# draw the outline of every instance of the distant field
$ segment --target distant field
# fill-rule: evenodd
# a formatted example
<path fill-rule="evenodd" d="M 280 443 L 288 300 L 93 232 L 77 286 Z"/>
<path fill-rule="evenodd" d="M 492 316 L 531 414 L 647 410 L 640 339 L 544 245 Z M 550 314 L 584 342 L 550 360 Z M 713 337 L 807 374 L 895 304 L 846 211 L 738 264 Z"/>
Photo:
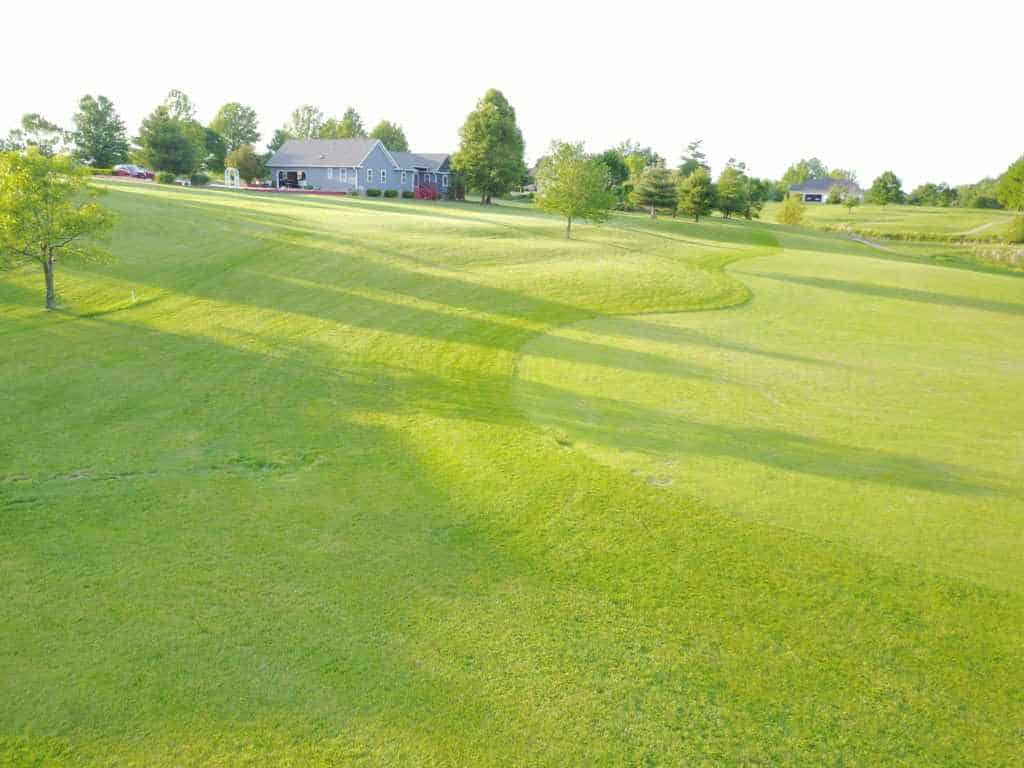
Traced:
<path fill-rule="evenodd" d="M 876 232 L 888 235 L 963 236 L 984 240 L 999 237 L 1014 216 L 1013 212 L 993 210 L 927 207 L 900 205 L 881 206 L 871 205 L 858 206 L 850 212 L 842 205 L 809 205 L 806 210 L 805 222 L 807 226 L 834 227 L 848 226 L 856 230 Z M 773 222 L 780 204 L 771 203 L 766 205 L 762 217 Z"/>
<path fill-rule="evenodd" d="M 120 214 L 110 265 L 59 267 L 63 312 L 42 312 L 42 276 L 31 270 L 0 275 L 0 766 L 183 766 L 1019 766 L 1024 715 L 1024 416 L 1024 277 L 930 264 L 943 248 L 880 250 L 836 236 L 764 222 L 669 220 L 622 214 L 565 242 L 562 223 L 524 207 L 268 195 L 110 183 L 106 203 Z M 902 213 L 934 231 L 970 229 L 1006 215 L 906 209 L 878 211 L 879 220 Z M 811 216 L 845 215 L 845 209 L 819 207 Z"/>

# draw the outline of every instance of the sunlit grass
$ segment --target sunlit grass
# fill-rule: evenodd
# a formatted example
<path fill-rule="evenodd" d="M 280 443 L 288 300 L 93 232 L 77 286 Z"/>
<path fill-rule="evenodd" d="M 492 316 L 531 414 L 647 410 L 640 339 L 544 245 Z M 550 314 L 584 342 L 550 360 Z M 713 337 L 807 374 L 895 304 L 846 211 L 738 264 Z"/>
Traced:
<path fill-rule="evenodd" d="M 0 279 L 0 410 L 0 761 L 14 764 L 225 765 L 343 765 L 1012 764 L 1018 754 L 1022 673 L 1021 467 L 1023 370 L 1017 349 L 1024 320 L 1020 279 L 906 262 L 840 239 L 746 222 L 685 222 L 626 215 L 562 241 L 562 224 L 521 207 L 268 196 L 111 183 L 107 203 L 121 213 L 111 265 L 58 269 L 61 313 L 43 312 L 41 276 L 23 271 Z"/>

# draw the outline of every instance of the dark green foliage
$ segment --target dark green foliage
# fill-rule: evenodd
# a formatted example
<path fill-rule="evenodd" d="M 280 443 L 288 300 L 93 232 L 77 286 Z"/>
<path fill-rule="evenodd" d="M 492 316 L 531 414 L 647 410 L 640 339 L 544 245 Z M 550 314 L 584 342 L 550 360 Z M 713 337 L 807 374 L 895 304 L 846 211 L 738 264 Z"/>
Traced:
<path fill-rule="evenodd" d="M 490 203 L 492 197 L 502 195 L 520 182 L 526 173 L 523 157 L 524 141 L 516 120 L 515 111 L 500 91 L 491 88 L 484 96 L 469 115 L 460 130 L 461 146 L 452 159 L 452 168 L 462 176 L 467 187 L 480 193 L 482 204 Z"/>
<path fill-rule="evenodd" d="M 702 167 L 706 169 L 710 172 L 710 168 L 706 162 L 706 156 L 702 149 L 702 139 L 696 139 L 688 144 L 682 156 L 682 162 L 679 168 L 679 175 L 684 178 L 689 176 L 698 168 Z"/>
<path fill-rule="evenodd" d="M 1024 211 L 1024 157 L 1021 157 L 1009 167 L 999 179 L 997 190 L 997 201 L 1006 208 L 1018 211 Z"/>
<path fill-rule="evenodd" d="M 285 128 L 280 128 L 275 131 L 271 141 L 267 144 L 269 151 L 276 152 L 289 139 L 293 138 L 292 134 Z"/>
<path fill-rule="evenodd" d="M 143 164 L 155 171 L 165 171 L 175 174 L 184 175 L 189 174 L 201 164 L 196 145 L 182 120 L 172 117 L 167 106 L 162 105 L 143 121 L 137 141 Z"/>
<path fill-rule="evenodd" d="M 208 175 L 201 173 L 194 173 L 190 178 L 190 184 L 193 186 L 204 186 L 210 183 L 210 178 Z"/>
<path fill-rule="evenodd" d="M 225 169 L 225 161 L 228 150 L 224 138 L 216 131 L 211 128 L 204 129 L 204 140 L 205 160 L 203 164 L 207 170 L 216 173 L 223 173 Z"/>
<path fill-rule="evenodd" d="M 957 205 L 959 201 L 959 195 L 957 190 L 943 182 L 938 184 L 934 183 L 925 183 L 915 188 L 907 198 L 907 203 L 911 205 L 942 207 L 951 207 Z"/>
<path fill-rule="evenodd" d="M 414 199 L 415 195 L 412 190 L 402 190 L 401 195 L 401 199 Z"/>
<path fill-rule="evenodd" d="M 717 190 L 711 179 L 708 169 L 702 165 L 698 165 L 688 175 L 681 177 L 678 186 L 678 199 L 677 212 L 682 215 L 692 217 L 698 223 L 701 217 L 709 215 L 714 208 L 716 202 Z"/>
<path fill-rule="evenodd" d="M 784 174 L 781 180 L 787 191 L 791 186 L 804 183 L 811 180 L 828 177 L 828 170 L 824 163 L 817 158 L 811 158 L 809 159 L 803 159 L 790 166 Z"/>
<path fill-rule="evenodd" d="M 647 166 L 640 175 L 633 190 L 633 196 L 636 204 L 645 208 L 649 208 L 651 217 L 655 217 L 657 208 L 668 208 L 675 209 L 677 201 L 677 192 L 672 173 L 662 166 L 658 165 Z"/>
<path fill-rule="evenodd" d="M 73 118 L 75 125 L 73 140 L 75 147 L 74 156 L 79 160 L 90 165 L 107 167 L 126 162 L 128 158 L 129 144 L 124 123 L 115 111 L 112 102 L 103 95 L 96 97 L 87 94 L 79 102 L 78 109 Z"/>
<path fill-rule="evenodd" d="M 891 171 L 886 171 L 875 179 L 867 194 L 868 202 L 883 206 L 891 203 L 896 204 L 905 202 L 905 194 L 902 189 L 902 181 Z"/>
<path fill-rule="evenodd" d="M 375 188 L 368 188 L 365 192 L 367 197 L 382 197 L 382 190 Z"/>
<path fill-rule="evenodd" d="M 409 152 L 409 146 L 403 130 L 399 125 L 386 120 L 381 120 L 370 133 L 370 138 L 375 138 L 381 141 L 387 149 L 392 151 Z"/>
<path fill-rule="evenodd" d="M 398 190 L 392 189 L 387 189 L 383 191 L 383 197 L 388 198 L 396 198 L 398 195 Z"/>
<path fill-rule="evenodd" d="M 826 204 L 837 205 L 843 203 L 843 193 L 841 188 L 837 186 L 833 186 L 830 190 L 826 200 Z"/>
<path fill-rule="evenodd" d="M 174 184 L 176 180 L 176 174 L 170 171 L 158 171 L 155 175 L 155 181 L 160 184 Z"/>
<path fill-rule="evenodd" d="M 961 185 L 957 187 L 958 205 L 965 208 L 990 209 L 1000 209 L 1004 207 L 997 201 L 999 180 L 998 179 L 987 177 L 974 184 Z"/>

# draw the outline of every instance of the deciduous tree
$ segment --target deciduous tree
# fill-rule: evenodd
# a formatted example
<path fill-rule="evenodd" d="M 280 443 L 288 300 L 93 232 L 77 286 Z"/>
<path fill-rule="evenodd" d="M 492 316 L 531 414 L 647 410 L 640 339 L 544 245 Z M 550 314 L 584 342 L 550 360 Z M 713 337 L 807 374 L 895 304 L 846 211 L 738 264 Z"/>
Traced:
<path fill-rule="evenodd" d="M 73 117 L 75 128 L 73 135 L 75 150 L 74 154 L 77 159 L 100 168 L 110 168 L 116 164 L 128 162 L 129 143 L 124 122 L 117 114 L 111 101 L 103 95 L 96 96 L 86 95 L 80 99 L 77 111 Z"/>
<path fill-rule="evenodd" d="M 89 170 L 77 165 L 71 157 L 64 155 L 49 157 L 34 148 L 24 153 L 0 153 L 0 268 L 36 263 L 43 269 L 45 284 L 45 305 L 47 309 L 56 309 L 55 267 L 58 260 L 99 261 L 110 254 L 93 240 L 113 226 L 113 214 L 94 200 L 101 191 L 91 185 Z"/>
<path fill-rule="evenodd" d="M 581 219 L 596 223 L 607 221 L 615 199 L 609 188 L 609 178 L 607 168 L 600 159 L 591 157 L 585 154 L 582 143 L 564 143 L 556 141 L 552 143 L 549 154 L 537 168 L 537 181 L 539 192 L 536 207 L 545 212 L 560 215 L 566 218 L 565 238 L 570 239 L 573 220 Z"/>
<path fill-rule="evenodd" d="M 481 193 L 481 204 L 489 204 L 493 196 L 505 193 L 521 180 L 526 172 L 523 156 L 524 144 L 521 132 L 517 125 L 514 110 L 500 91 L 491 88 L 484 96 L 469 115 L 460 131 L 461 140 L 459 149 L 452 159 L 452 167 L 461 174 L 470 188 Z"/>
<path fill-rule="evenodd" d="M 997 190 L 997 200 L 1005 207 L 1012 210 L 1024 211 L 1024 157 L 1021 157 L 1009 167 L 999 179 Z"/>
<path fill-rule="evenodd" d="M 806 207 L 801 196 L 797 194 L 788 194 L 781 206 L 777 215 L 777 221 L 783 224 L 795 226 L 802 223 Z"/>
<path fill-rule="evenodd" d="M 195 120 L 196 113 L 196 109 L 189 96 L 184 92 L 178 89 L 171 89 L 165 98 L 163 104 L 167 109 L 169 115 L 174 119 L 181 121 L 190 121 Z"/>
<path fill-rule="evenodd" d="M 293 138 L 306 139 L 318 137 L 323 123 L 323 113 L 313 105 L 306 104 L 298 107 L 292 113 L 290 123 L 285 129 Z"/>
<path fill-rule="evenodd" d="M 275 131 L 273 136 L 267 146 L 271 152 L 276 152 L 285 142 L 294 137 L 287 128 L 280 128 Z"/>
<path fill-rule="evenodd" d="M 381 120 L 368 135 L 372 138 L 378 139 L 384 144 L 386 148 L 392 151 L 403 152 L 408 152 L 409 148 L 407 140 L 403 130 L 399 125 L 386 120 Z"/>
<path fill-rule="evenodd" d="M 238 169 L 240 178 L 247 182 L 252 180 L 261 178 L 265 172 L 265 159 L 256 153 L 254 147 L 250 144 L 244 144 L 228 155 L 225 161 L 226 167 L 233 167 Z"/>
<path fill-rule="evenodd" d="M 875 179 L 867 195 L 869 201 L 878 205 L 885 206 L 891 203 L 902 203 L 905 199 L 905 195 L 902 189 L 902 181 L 891 171 L 885 171 Z"/>
<path fill-rule="evenodd" d="M 244 144 L 255 144 L 260 138 L 258 127 L 258 118 L 254 109 L 236 102 L 231 102 L 223 105 L 218 111 L 209 127 L 223 137 L 228 152 L 232 152 Z"/>

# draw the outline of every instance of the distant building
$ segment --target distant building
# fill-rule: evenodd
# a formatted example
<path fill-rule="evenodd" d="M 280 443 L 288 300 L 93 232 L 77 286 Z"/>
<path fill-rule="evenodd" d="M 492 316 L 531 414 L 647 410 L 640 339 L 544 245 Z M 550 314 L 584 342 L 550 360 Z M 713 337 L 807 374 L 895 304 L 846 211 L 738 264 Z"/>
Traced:
<path fill-rule="evenodd" d="M 423 154 L 389 151 L 380 140 L 367 138 L 348 139 L 291 139 L 285 142 L 267 163 L 273 187 L 305 188 L 359 194 L 368 189 L 411 191 L 424 184 L 432 186 L 441 194 L 448 194 L 451 182 L 450 159 L 449 154 Z"/>
<path fill-rule="evenodd" d="M 820 178 L 808 181 L 804 183 L 790 186 L 790 193 L 800 195 L 805 203 L 822 203 L 826 202 L 833 189 L 838 188 L 842 196 L 852 196 L 863 201 L 865 192 L 855 182 L 844 179 L 826 178 Z"/>

